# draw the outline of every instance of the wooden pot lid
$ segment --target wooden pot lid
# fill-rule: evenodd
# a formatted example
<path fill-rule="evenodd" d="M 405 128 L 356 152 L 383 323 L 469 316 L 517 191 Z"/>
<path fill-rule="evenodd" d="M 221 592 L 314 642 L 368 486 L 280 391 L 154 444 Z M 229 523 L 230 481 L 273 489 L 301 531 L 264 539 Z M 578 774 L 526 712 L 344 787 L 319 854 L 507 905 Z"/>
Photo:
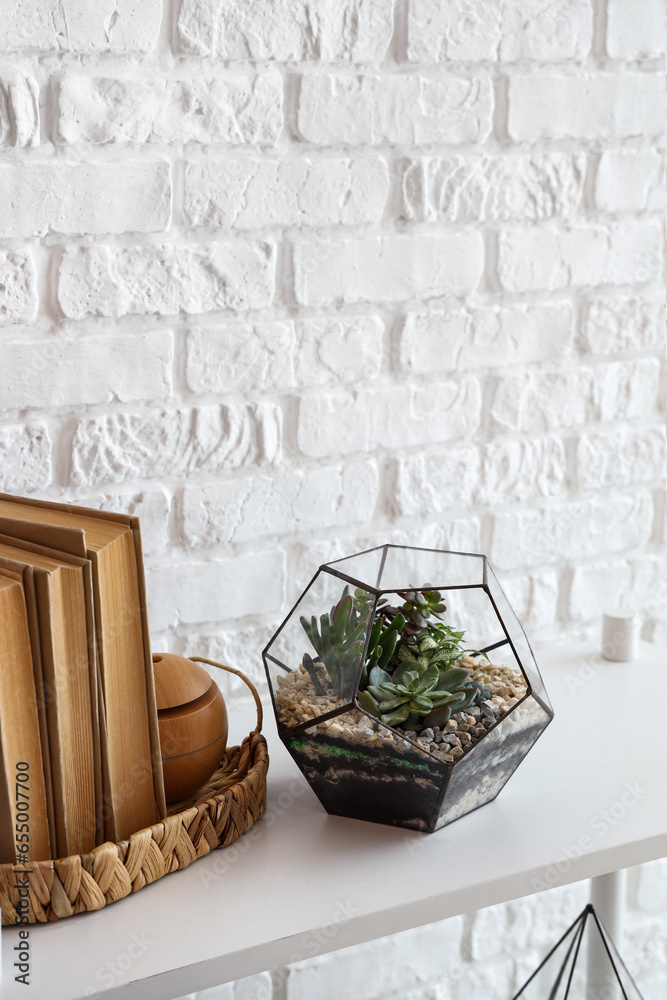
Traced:
<path fill-rule="evenodd" d="M 174 708 L 196 700 L 206 693 L 214 682 L 208 673 L 198 664 L 188 658 L 168 653 L 154 653 L 152 657 L 155 681 L 156 702 L 158 710 Z"/>

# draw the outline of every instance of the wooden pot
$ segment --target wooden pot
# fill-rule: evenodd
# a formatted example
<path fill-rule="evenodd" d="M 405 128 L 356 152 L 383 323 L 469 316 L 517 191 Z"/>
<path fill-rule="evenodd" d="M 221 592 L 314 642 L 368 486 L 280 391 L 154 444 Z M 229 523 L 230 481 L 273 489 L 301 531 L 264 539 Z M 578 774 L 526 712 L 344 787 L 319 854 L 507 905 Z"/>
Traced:
<path fill-rule="evenodd" d="M 187 658 L 167 653 L 154 653 L 153 659 L 158 720 L 166 799 L 168 803 L 178 802 L 190 796 L 210 778 L 220 763 L 227 743 L 228 721 L 225 703 L 217 684 L 202 667 Z"/>

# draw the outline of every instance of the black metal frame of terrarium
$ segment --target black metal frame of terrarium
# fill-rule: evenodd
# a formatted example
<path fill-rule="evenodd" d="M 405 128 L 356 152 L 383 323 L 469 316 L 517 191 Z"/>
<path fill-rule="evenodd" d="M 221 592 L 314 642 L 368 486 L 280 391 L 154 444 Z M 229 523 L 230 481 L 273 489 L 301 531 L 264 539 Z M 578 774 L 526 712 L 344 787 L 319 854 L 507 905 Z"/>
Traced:
<path fill-rule="evenodd" d="M 526 635 L 484 555 L 386 544 L 321 566 L 262 653 L 281 739 L 328 813 L 432 833 L 495 798 L 553 718 L 553 710 Z M 460 627 L 462 618 L 475 622 L 476 634 L 488 641 L 475 643 L 475 650 L 486 655 L 498 649 L 525 678 L 525 694 L 453 762 L 445 762 L 425 748 L 417 735 L 381 722 L 358 704 L 358 688 L 379 601 L 392 595 L 429 589 L 441 592 L 448 605 L 448 622 Z M 308 718 L 297 715 L 286 724 L 282 688 L 289 677 L 308 686 L 308 677 L 292 674 L 301 667 L 307 638 L 299 618 L 320 615 L 339 599 L 345 585 L 364 592 L 373 606 L 353 684 L 321 706 L 320 714 L 312 715 L 312 703 L 308 703 Z M 289 704 L 303 708 L 293 697 Z M 350 738 L 351 727 L 356 727 L 356 736 Z"/>
<path fill-rule="evenodd" d="M 589 903 L 512 1000 L 520 1000 L 615 1000 L 642 1000 L 641 994 L 621 958 L 612 940 L 593 907 Z"/>

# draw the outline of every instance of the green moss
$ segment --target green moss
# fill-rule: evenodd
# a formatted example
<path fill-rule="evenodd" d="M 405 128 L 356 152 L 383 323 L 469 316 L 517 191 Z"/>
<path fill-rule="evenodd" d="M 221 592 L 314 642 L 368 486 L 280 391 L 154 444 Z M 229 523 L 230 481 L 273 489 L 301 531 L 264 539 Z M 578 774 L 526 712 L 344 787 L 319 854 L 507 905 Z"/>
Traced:
<path fill-rule="evenodd" d="M 313 743 L 333 756 L 343 757 L 349 760 L 360 760 L 366 762 L 372 768 L 377 762 L 377 758 L 365 753 L 330 743 L 310 740 L 298 737 L 291 737 L 288 741 L 291 746 L 299 750 L 306 750 L 309 744 Z M 384 758 L 390 763 L 416 771 L 439 774 L 432 771 L 428 764 L 412 762 L 395 756 Z"/>

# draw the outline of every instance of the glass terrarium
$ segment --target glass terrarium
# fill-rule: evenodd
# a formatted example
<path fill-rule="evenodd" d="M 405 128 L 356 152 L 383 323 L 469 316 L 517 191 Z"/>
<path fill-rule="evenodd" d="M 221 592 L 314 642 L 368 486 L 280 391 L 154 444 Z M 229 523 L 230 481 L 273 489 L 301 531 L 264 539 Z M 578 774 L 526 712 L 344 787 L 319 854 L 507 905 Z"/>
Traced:
<path fill-rule="evenodd" d="M 262 652 L 281 738 L 328 813 L 432 832 L 495 798 L 554 716 L 553 711 L 527 638 L 484 555 L 392 545 L 385 545 L 322 566 Z"/>
<path fill-rule="evenodd" d="M 614 944 L 592 906 L 588 905 L 563 936 L 519 992 L 515 995 L 514 1000 L 642 1000 L 641 994 L 620 957 Z"/>

